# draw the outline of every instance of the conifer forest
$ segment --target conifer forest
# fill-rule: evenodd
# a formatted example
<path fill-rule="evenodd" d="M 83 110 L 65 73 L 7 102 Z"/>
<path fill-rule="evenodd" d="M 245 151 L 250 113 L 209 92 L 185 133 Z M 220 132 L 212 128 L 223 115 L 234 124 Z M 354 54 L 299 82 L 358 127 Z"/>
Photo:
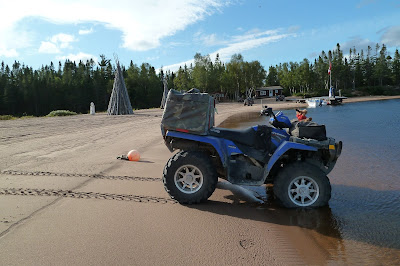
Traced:
<path fill-rule="evenodd" d="M 228 62 L 223 63 L 217 54 L 215 58 L 197 53 L 194 57 L 194 64 L 181 67 L 175 72 L 159 70 L 147 63 L 142 63 L 140 66 L 131 61 L 129 66 L 121 66 L 132 107 L 138 109 L 160 107 L 163 90 L 163 79 L 167 80 L 168 88 L 185 91 L 191 88 L 196 88 L 203 92 L 225 94 L 225 100 L 235 100 L 244 95 L 247 89 L 265 86 L 283 86 L 285 96 L 294 95 L 320 96 L 328 94 L 329 79 L 328 70 L 331 63 L 332 86 L 341 91 L 342 95 L 349 97 L 367 95 L 400 95 L 400 55 L 397 49 L 393 54 L 389 54 L 384 44 L 362 50 L 352 48 L 348 51 L 342 51 L 338 43 L 336 48 L 327 52 L 322 51 L 319 56 L 312 61 L 305 59 L 300 62 L 287 62 L 265 68 L 257 61 L 246 62 L 241 54 L 234 54 Z M 22 116 L 26 115 L 43 116 L 54 110 L 68 110 L 80 113 L 88 113 L 91 101 L 95 103 L 97 111 L 106 111 L 113 86 L 115 66 L 110 59 L 101 54 L 98 63 L 91 59 L 85 62 L 73 62 L 68 60 L 43 66 L 38 70 L 16 61 L 10 66 L 1 61 L 0 72 L 0 115 Z"/>

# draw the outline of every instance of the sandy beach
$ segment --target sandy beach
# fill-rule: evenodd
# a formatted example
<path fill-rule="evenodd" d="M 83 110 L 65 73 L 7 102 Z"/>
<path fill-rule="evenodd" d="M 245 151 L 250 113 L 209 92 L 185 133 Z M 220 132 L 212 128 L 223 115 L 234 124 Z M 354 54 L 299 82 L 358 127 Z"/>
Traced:
<path fill-rule="evenodd" d="M 292 216 L 278 208 L 268 206 L 260 207 L 255 198 L 221 181 L 207 203 L 185 206 L 172 201 L 165 191 L 161 179 L 164 165 L 172 155 L 164 144 L 160 131 L 161 109 L 136 110 L 133 116 L 108 116 L 103 113 L 61 117 L 46 117 L 0 121 L 0 256 L 2 265 L 292 265 L 327 264 L 331 255 L 327 249 L 334 241 L 325 238 L 322 246 L 309 229 L 292 223 L 299 215 L 294 211 Z M 262 107 L 260 99 L 252 107 L 245 106 L 241 103 L 221 103 L 217 105 L 216 125 L 220 124 L 229 117 L 250 112 L 259 112 Z M 277 102 L 272 98 L 262 102 L 276 110 L 304 107 L 308 105 L 289 101 Z M 400 96 L 371 96 L 345 99 L 344 103 L 400 98 Z M 139 163 L 115 159 L 133 149 L 139 150 L 141 157 Z"/>

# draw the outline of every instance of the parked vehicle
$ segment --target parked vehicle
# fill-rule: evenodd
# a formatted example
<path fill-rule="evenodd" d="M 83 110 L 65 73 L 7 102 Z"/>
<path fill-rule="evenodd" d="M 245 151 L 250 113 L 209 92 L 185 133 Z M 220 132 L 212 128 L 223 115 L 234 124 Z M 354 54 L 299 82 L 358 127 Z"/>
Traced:
<path fill-rule="evenodd" d="M 284 95 L 276 95 L 276 101 L 282 101 L 286 98 L 285 97 Z"/>
<path fill-rule="evenodd" d="M 178 118 L 179 126 L 172 121 L 176 111 L 164 112 L 161 127 L 165 144 L 171 152 L 178 150 L 169 160 L 165 166 L 163 173 L 163 179 L 164 187 L 171 197 L 183 204 L 192 204 L 207 200 L 212 194 L 216 188 L 218 177 L 225 179 L 234 184 L 243 185 L 260 185 L 269 183 L 274 185 L 274 195 L 282 205 L 289 208 L 306 207 L 317 207 L 327 205 L 331 195 L 331 187 L 327 175 L 333 168 L 342 151 L 342 141 L 336 142 L 334 138 L 324 136 L 325 128 L 321 126 L 315 127 L 296 124 L 297 130 L 289 130 L 293 125 L 287 116 L 280 112 L 275 115 L 271 108 L 265 107 L 259 115 L 270 117 L 270 125 L 256 125 L 252 127 L 243 129 L 229 129 L 213 127 L 213 123 L 206 123 L 200 131 L 193 125 L 187 126 L 183 124 L 185 117 Z M 172 96 L 170 108 L 175 103 L 183 101 L 175 101 Z M 318 139 L 307 138 L 307 134 L 312 137 L 318 135 Z M 197 119 L 191 115 L 190 123 Z M 211 114 L 206 114 L 206 118 L 211 118 Z M 210 104 L 203 110 L 209 110 Z M 193 105 L 189 100 L 187 105 Z M 213 118 L 205 121 L 213 121 Z"/>
<path fill-rule="evenodd" d="M 246 106 L 252 106 L 254 103 L 254 99 L 250 97 L 249 97 L 245 99 L 244 102 L 244 106 L 248 105 Z"/>

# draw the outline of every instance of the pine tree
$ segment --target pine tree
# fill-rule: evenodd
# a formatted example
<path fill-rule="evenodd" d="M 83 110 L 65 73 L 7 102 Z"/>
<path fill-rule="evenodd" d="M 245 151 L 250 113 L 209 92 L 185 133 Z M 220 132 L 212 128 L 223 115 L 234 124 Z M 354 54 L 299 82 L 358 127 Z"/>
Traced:
<path fill-rule="evenodd" d="M 384 83 L 389 75 L 389 70 L 387 58 L 387 53 L 386 46 L 383 44 L 379 53 L 379 56 L 376 61 L 375 71 L 374 73 L 376 78 L 377 78 L 379 86 L 383 86 Z"/>
<path fill-rule="evenodd" d="M 396 49 L 393 60 L 392 67 L 392 80 L 394 85 L 396 86 L 400 86 L 400 54 L 398 49 Z"/>
<path fill-rule="evenodd" d="M 279 85 L 278 78 L 278 72 L 276 67 L 272 66 L 270 66 L 268 70 L 268 73 L 265 81 L 265 85 L 268 86 L 274 86 Z"/>

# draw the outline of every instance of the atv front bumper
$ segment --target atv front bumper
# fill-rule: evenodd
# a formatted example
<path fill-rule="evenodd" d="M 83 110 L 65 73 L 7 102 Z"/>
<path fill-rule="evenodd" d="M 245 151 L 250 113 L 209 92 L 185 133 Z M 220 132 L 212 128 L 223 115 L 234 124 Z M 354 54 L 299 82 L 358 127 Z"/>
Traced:
<path fill-rule="evenodd" d="M 318 150 L 324 165 L 321 169 L 327 174 L 332 170 L 337 160 L 341 154 L 342 150 L 342 141 L 336 142 L 334 138 L 328 137 L 325 141 L 320 141 L 312 139 L 299 138 L 291 136 L 289 140 L 296 143 L 300 143 L 306 145 L 316 147 Z"/>
<path fill-rule="evenodd" d="M 297 143 L 299 143 L 317 148 L 318 150 L 325 149 L 329 150 L 330 156 L 332 161 L 333 160 L 337 159 L 340 155 L 342 150 L 342 141 L 336 142 L 334 138 L 329 137 L 325 140 L 321 141 L 313 139 L 300 138 L 291 136 L 289 140 L 289 141 Z"/>

